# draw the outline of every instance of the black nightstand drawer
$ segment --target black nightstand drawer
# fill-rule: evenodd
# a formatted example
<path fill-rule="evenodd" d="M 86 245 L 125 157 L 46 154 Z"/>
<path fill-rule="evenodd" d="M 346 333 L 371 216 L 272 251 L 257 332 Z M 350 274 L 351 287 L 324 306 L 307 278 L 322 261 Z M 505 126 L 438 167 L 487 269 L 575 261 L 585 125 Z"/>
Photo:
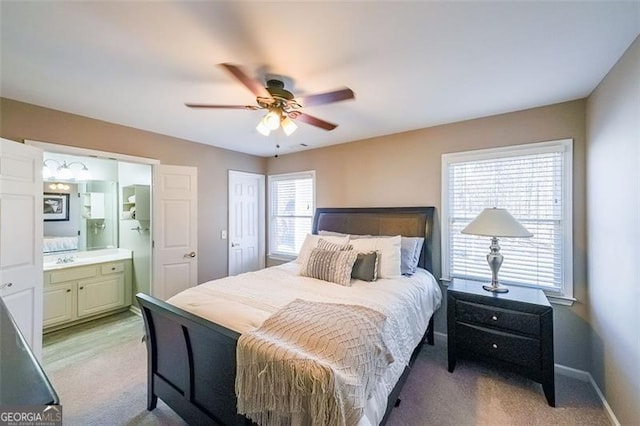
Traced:
<path fill-rule="evenodd" d="M 537 315 L 500 308 L 497 307 L 456 300 L 456 317 L 458 321 L 495 327 L 528 335 L 538 338 L 540 337 L 540 317 Z"/>
<path fill-rule="evenodd" d="M 456 323 L 456 335 L 457 345 L 459 349 L 468 351 L 498 359 L 528 368 L 540 368 L 540 341 L 536 339 L 506 333 L 472 325 Z"/>

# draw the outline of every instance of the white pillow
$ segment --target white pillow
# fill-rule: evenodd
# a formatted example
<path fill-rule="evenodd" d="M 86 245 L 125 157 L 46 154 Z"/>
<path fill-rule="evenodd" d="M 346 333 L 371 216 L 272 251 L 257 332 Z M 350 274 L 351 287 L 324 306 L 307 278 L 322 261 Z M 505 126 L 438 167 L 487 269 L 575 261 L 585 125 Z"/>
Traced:
<path fill-rule="evenodd" d="M 349 236 L 323 236 L 311 234 L 307 234 L 307 235 L 295 262 L 301 264 L 306 265 L 308 259 L 312 251 L 312 250 L 316 248 L 321 237 L 325 241 L 341 245 L 349 244 Z"/>
<path fill-rule="evenodd" d="M 362 253 L 374 251 L 379 251 L 380 253 L 378 264 L 378 278 L 391 278 L 401 276 L 401 236 L 395 236 L 393 237 L 376 237 L 356 239 L 352 239 L 348 242 L 353 246 L 353 250 Z M 327 238 L 325 235 L 323 238 Z"/>

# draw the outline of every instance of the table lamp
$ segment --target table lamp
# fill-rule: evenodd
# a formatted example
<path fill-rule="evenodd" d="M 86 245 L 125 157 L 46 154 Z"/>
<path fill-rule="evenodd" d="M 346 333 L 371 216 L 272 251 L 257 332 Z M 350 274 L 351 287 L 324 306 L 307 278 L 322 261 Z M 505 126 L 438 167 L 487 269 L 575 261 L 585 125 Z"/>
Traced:
<path fill-rule="evenodd" d="M 484 285 L 483 288 L 488 291 L 500 293 L 508 292 L 508 288 L 499 285 L 498 276 L 498 272 L 503 261 L 503 257 L 500 253 L 500 247 L 498 243 L 498 237 L 531 237 L 534 235 L 521 225 L 506 209 L 493 207 L 484 209 L 478 216 L 461 231 L 464 234 L 484 236 L 491 236 L 491 241 L 490 252 L 487 256 L 487 261 L 492 272 L 492 279 L 490 285 Z"/>

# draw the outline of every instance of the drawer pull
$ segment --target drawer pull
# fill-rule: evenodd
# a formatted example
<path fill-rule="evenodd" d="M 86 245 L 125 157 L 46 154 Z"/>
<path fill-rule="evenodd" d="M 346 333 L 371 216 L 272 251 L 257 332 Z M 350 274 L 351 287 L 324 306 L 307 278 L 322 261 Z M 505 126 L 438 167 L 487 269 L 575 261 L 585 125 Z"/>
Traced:
<path fill-rule="evenodd" d="M 498 347 L 498 345 L 494 343 L 493 345 L 492 343 L 492 348 L 497 349 Z"/>
<path fill-rule="evenodd" d="M 71 290 L 69 289 L 67 289 L 66 292 L 71 292 Z"/>
<path fill-rule="evenodd" d="M 117 269 L 114 267 L 112 267 L 111 270 L 114 271 Z"/>
<path fill-rule="evenodd" d="M 493 315 L 492 318 L 493 321 L 497 321 L 498 319 L 499 318 L 495 315 Z"/>
<path fill-rule="evenodd" d="M 84 286 L 83 288 L 82 286 L 78 289 L 83 290 Z"/>

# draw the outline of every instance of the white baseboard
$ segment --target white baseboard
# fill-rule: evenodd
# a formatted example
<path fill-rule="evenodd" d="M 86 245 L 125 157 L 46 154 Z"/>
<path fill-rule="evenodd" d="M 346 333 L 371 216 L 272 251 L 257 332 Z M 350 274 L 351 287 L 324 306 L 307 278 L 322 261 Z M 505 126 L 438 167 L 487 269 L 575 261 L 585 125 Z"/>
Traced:
<path fill-rule="evenodd" d="M 438 332 L 434 332 L 434 343 L 441 344 L 445 346 L 447 345 L 447 335 L 446 333 Z"/>
<path fill-rule="evenodd" d="M 555 364 L 555 373 L 559 374 L 579 380 L 590 383 L 604 406 L 605 412 L 611 422 L 614 426 L 620 426 L 620 423 L 614 413 L 593 377 L 589 372 L 573 368 L 558 364 Z"/>
<path fill-rule="evenodd" d="M 133 313 L 139 316 L 142 316 L 140 308 L 133 305 L 130 305 L 129 310 Z"/>

